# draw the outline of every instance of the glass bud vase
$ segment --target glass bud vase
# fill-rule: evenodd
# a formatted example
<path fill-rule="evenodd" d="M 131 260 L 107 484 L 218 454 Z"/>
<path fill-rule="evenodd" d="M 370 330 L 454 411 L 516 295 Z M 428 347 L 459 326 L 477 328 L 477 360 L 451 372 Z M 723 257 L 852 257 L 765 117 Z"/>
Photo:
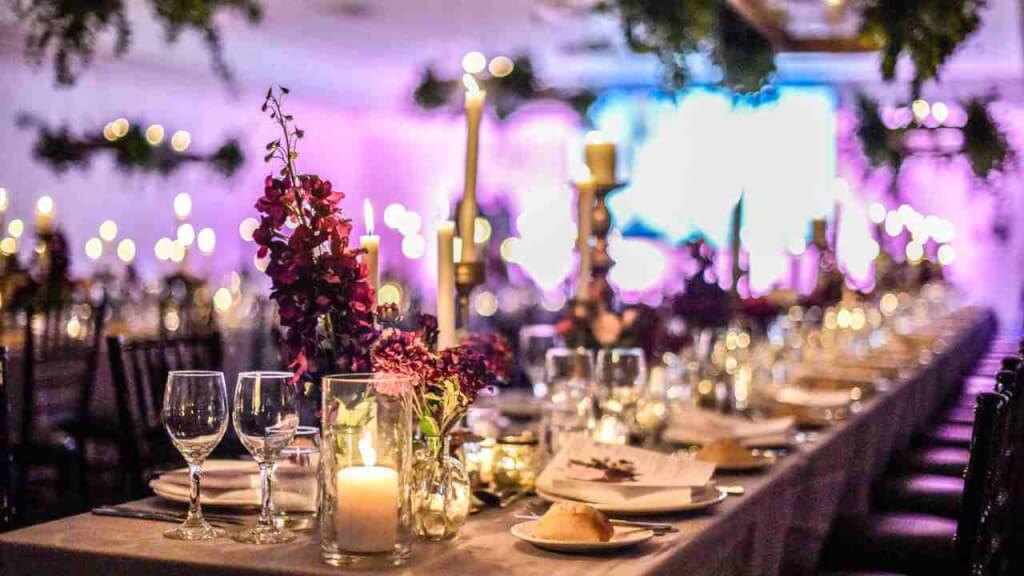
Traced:
<path fill-rule="evenodd" d="M 323 378 L 323 392 L 320 488 L 320 536 L 322 559 L 330 565 L 378 567 L 400 565 L 410 557 L 411 519 L 408 494 L 412 467 L 412 428 L 411 409 L 402 392 L 411 389 L 412 380 L 406 377 L 377 374 L 351 374 Z"/>
<path fill-rule="evenodd" d="M 439 541 L 454 538 L 466 520 L 470 511 L 471 491 L 470 480 L 463 464 L 450 453 L 450 436 L 428 436 L 423 439 L 423 446 L 417 452 L 412 474 L 411 490 L 411 502 L 413 529 L 416 535 L 429 540 Z"/>

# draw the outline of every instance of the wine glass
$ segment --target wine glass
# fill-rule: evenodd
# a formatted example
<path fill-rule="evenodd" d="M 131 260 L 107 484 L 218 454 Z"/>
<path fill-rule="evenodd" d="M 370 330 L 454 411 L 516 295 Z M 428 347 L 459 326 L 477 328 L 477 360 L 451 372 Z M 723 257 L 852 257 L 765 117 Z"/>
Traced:
<path fill-rule="evenodd" d="M 546 355 L 549 350 L 560 345 L 560 339 L 554 326 L 547 324 L 525 325 L 519 332 L 519 357 L 533 387 L 534 395 L 538 397 L 544 397 L 548 392 L 545 379 L 545 371 Z"/>
<path fill-rule="evenodd" d="M 627 427 L 635 426 L 636 406 L 647 380 L 647 368 L 644 350 L 637 348 L 612 348 L 598 351 L 595 372 L 600 402 L 600 409 L 603 418 L 614 418 Z"/>
<path fill-rule="evenodd" d="M 588 349 L 552 348 L 546 352 L 545 367 L 545 379 L 548 384 L 547 397 L 543 409 L 542 428 L 543 432 L 542 441 L 547 455 L 554 455 L 571 436 L 584 433 L 593 426 L 594 416 L 592 379 L 593 375 L 593 357 Z"/>
<path fill-rule="evenodd" d="M 244 372 L 239 375 L 234 397 L 233 425 L 242 443 L 258 463 L 260 472 L 261 498 L 261 513 L 256 526 L 235 536 L 236 541 L 255 544 L 272 544 L 289 542 L 295 539 L 295 534 L 276 525 L 273 519 L 272 489 L 271 482 L 276 463 L 283 449 L 289 445 L 296 433 L 299 422 L 297 392 L 293 374 L 284 372 Z"/>
<path fill-rule="evenodd" d="M 173 371 L 169 374 L 164 396 L 162 412 L 163 422 L 172 442 L 187 462 L 191 484 L 188 516 L 182 525 L 165 533 L 166 537 L 179 540 L 204 540 L 226 536 L 224 530 L 211 526 L 202 516 L 200 500 L 201 464 L 223 438 L 228 424 L 228 410 L 227 397 L 223 373 L 204 371 Z"/>

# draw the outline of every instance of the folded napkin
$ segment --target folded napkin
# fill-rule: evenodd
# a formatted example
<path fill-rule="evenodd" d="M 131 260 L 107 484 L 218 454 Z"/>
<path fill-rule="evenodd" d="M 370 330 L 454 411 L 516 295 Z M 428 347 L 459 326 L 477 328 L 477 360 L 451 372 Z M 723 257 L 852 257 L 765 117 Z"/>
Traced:
<path fill-rule="evenodd" d="M 848 406 L 852 401 L 850 390 L 815 390 L 794 386 L 784 386 L 776 392 L 775 400 L 780 403 L 811 408 L 839 408 Z"/>
<path fill-rule="evenodd" d="M 785 444 L 789 443 L 791 434 L 795 428 L 795 418 L 788 417 L 754 420 L 738 416 L 724 414 L 691 406 L 687 406 L 676 411 L 669 426 L 663 434 L 663 438 L 670 442 L 681 444 L 698 444 L 702 445 L 721 440 L 731 440 L 745 446 L 759 446 Z"/>
<path fill-rule="evenodd" d="M 260 505 L 260 482 L 258 465 L 253 461 L 209 460 L 203 464 L 201 497 L 204 504 L 247 507 Z M 316 511 L 317 480 L 315 469 L 299 466 L 285 461 L 278 464 L 274 475 L 273 496 L 276 507 L 288 511 Z M 164 473 L 150 482 L 150 486 L 159 495 L 172 500 L 188 501 L 190 482 L 187 469 L 178 469 Z"/>
<path fill-rule="evenodd" d="M 664 454 L 632 447 L 599 444 L 586 437 L 573 437 L 568 440 L 536 480 L 538 490 L 554 495 L 600 504 L 634 504 L 642 506 L 652 502 L 662 502 L 667 499 L 676 502 L 690 502 L 693 488 L 707 486 L 716 468 L 713 463 L 698 461 L 688 456 Z M 634 472 L 632 477 L 610 474 L 600 468 L 600 463 L 610 464 L 619 469 L 629 468 Z"/>

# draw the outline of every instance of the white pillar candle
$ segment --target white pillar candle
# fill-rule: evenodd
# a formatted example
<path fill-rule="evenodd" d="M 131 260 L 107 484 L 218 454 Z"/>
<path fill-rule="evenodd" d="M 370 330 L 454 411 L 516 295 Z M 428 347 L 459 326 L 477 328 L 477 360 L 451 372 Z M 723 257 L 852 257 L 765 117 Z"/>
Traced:
<path fill-rule="evenodd" d="M 584 152 L 585 162 L 590 171 L 596 185 L 610 185 L 616 182 L 615 170 L 616 166 L 616 151 L 615 144 L 609 140 L 603 133 L 595 131 L 586 134 Z"/>
<path fill-rule="evenodd" d="M 461 262 L 472 262 L 476 260 L 474 236 L 474 227 L 477 214 L 476 189 L 479 142 L 479 129 L 486 96 L 486 91 L 480 90 L 472 75 L 466 74 L 463 79 L 467 90 L 465 98 L 465 108 L 467 123 L 467 147 L 464 186 L 464 191 L 459 212 L 459 220 L 460 234 L 462 241 Z"/>
<path fill-rule="evenodd" d="M 362 249 L 366 251 L 364 258 L 367 266 L 368 274 L 368 280 L 375 291 L 379 289 L 379 253 L 380 237 L 374 234 L 374 214 L 372 205 L 368 199 L 364 199 L 364 218 L 366 230 L 366 235 L 360 237 L 360 244 Z"/>
<path fill-rule="evenodd" d="M 451 221 L 445 221 L 440 223 L 437 230 L 438 252 L 438 284 L 437 305 L 439 334 L 438 339 L 438 349 L 443 350 L 456 345 L 456 328 L 454 299 L 455 295 L 454 274 L 454 240 L 455 224 Z"/>
<path fill-rule="evenodd" d="M 337 505 L 335 524 L 338 542 L 345 551 L 359 553 L 377 553 L 391 551 L 397 542 L 398 530 L 399 487 L 397 472 L 389 468 L 376 466 L 355 466 L 339 470 L 336 475 Z"/>
<path fill-rule="evenodd" d="M 591 274 L 591 258 L 589 240 L 592 233 L 592 222 L 594 202 L 594 183 L 592 177 L 576 183 L 578 193 L 577 214 L 578 227 L 577 248 L 579 256 L 579 266 L 576 296 L 578 300 L 588 300 L 587 288 Z"/>

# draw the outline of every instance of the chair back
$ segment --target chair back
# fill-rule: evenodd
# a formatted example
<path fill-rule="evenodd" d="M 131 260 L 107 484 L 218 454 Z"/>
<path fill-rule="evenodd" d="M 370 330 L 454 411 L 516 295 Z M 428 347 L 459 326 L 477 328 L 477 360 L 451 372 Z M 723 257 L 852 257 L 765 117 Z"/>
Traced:
<path fill-rule="evenodd" d="M 8 379 L 9 377 L 7 348 L 0 346 L 0 533 L 12 526 L 14 517 L 13 480 L 13 460 L 9 435 L 10 431 Z"/>
<path fill-rule="evenodd" d="M 67 302 L 39 309 L 29 304 L 24 332 L 23 383 L 19 443 L 30 444 L 38 435 L 63 424 L 87 421 L 96 378 L 100 348 L 107 311 L 107 296 L 103 295 L 99 304 Z"/>
<path fill-rule="evenodd" d="M 161 421 L 161 411 L 168 372 L 179 370 L 220 370 L 223 363 L 223 341 L 219 331 L 206 335 L 177 338 L 127 341 L 121 336 L 107 337 L 108 353 L 122 440 L 121 455 L 129 495 L 134 498 L 146 496 L 149 476 L 156 469 L 176 462 L 181 458 L 170 443 Z"/>
<path fill-rule="evenodd" d="M 1009 467 L 1005 452 L 1009 433 L 1009 399 L 1001 393 L 979 393 L 976 400 L 976 413 L 959 519 L 956 536 L 956 548 L 958 557 L 970 576 L 994 576 L 1005 574 L 1008 558 L 1008 543 L 1010 528 L 1009 489 Z"/>

